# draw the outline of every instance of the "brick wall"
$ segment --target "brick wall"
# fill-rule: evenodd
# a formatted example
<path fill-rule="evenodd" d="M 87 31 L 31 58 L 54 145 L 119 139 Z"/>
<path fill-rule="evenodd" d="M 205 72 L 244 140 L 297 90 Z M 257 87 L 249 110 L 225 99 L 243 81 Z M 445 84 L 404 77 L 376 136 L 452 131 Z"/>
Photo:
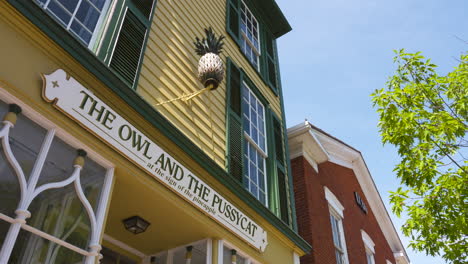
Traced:
<path fill-rule="evenodd" d="M 375 244 L 375 264 L 386 264 L 386 260 L 396 263 L 391 250 L 385 238 L 352 170 L 330 162 L 326 162 L 319 165 L 319 174 L 312 167 L 302 156 L 291 160 L 294 186 L 298 226 L 300 235 L 313 246 L 311 253 L 301 258 L 301 264 L 336 264 L 329 212 L 328 202 L 325 198 L 324 186 L 328 187 L 345 208 L 343 223 L 349 264 L 366 264 L 365 249 L 360 229 L 363 229 L 372 239 Z M 366 215 L 357 204 L 354 195 L 354 191 L 358 192 L 368 209 L 368 213 Z"/>

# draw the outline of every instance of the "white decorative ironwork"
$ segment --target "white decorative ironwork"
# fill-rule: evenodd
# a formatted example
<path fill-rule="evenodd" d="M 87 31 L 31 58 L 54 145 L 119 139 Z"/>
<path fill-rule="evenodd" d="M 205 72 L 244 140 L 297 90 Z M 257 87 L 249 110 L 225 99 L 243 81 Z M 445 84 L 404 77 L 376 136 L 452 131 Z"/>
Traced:
<path fill-rule="evenodd" d="M 113 169 L 108 169 L 102 191 L 96 215 L 90 203 L 83 192 L 81 182 L 80 175 L 82 168 L 82 163 L 75 161 L 74 168 L 71 176 L 62 181 L 45 184 L 36 188 L 38 181 L 53 139 L 55 135 L 55 129 L 48 130 L 28 181 L 26 179 L 24 172 L 11 149 L 10 142 L 10 133 L 15 124 L 16 116 L 13 117 L 14 122 L 5 117 L 3 122 L 3 126 L 0 130 L 0 137 L 5 156 L 17 176 L 20 187 L 20 203 L 15 213 L 17 218 L 12 218 L 0 213 L 0 219 L 7 221 L 11 224 L 0 252 L 0 264 L 7 264 L 21 228 L 74 251 L 86 257 L 85 264 L 95 263 L 96 257 L 103 258 L 99 253 L 101 249 L 100 243 L 100 236 L 105 215 L 105 211 L 110 192 L 113 174 Z M 47 190 L 61 188 L 73 183 L 78 197 L 85 209 L 89 218 L 91 225 L 91 233 L 88 252 L 63 240 L 71 233 L 68 232 L 60 239 L 31 226 L 26 223 L 26 219 L 30 218 L 31 214 L 28 209 L 32 202 L 38 195 Z M 57 252 L 52 252 L 52 256 Z"/>

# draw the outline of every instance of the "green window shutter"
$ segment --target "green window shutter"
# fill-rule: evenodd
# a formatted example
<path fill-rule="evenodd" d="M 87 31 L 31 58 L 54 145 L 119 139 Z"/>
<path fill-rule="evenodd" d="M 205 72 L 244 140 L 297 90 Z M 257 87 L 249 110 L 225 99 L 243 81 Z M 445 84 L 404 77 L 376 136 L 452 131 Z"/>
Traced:
<path fill-rule="evenodd" d="M 239 31 L 240 23 L 239 25 L 240 14 L 239 7 L 240 5 L 239 0 L 228 0 L 227 3 L 227 21 L 226 25 L 227 27 L 227 31 L 235 41 L 239 41 Z"/>
<path fill-rule="evenodd" d="M 146 28 L 128 8 L 119 34 L 117 39 L 112 57 L 109 66 L 118 74 L 132 87 L 135 82 L 138 68 L 146 33 Z"/>
<path fill-rule="evenodd" d="M 274 138 L 274 154 L 273 161 L 278 183 L 278 196 L 279 212 L 277 212 L 282 220 L 289 225 L 291 221 L 290 220 L 291 213 L 290 208 L 290 194 L 289 189 L 290 187 L 286 172 L 286 167 L 284 147 L 284 133 L 282 123 L 275 115 L 272 115 L 272 127 Z"/>
<path fill-rule="evenodd" d="M 277 120 L 279 119 L 273 118 L 273 127 L 275 146 L 275 152 L 276 160 L 280 165 L 284 166 L 284 146 L 283 141 L 284 143 L 282 127 L 280 121 Z"/>
<path fill-rule="evenodd" d="M 280 216 L 283 221 L 287 224 L 290 225 L 289 198 L 288 186 L 289 186 L 287 178 L 285 174 L 282 170 L 282 169 L 278 167 L 277 170 L 278 179 L 279 193 Z"/>
<path fill-rule="evenodd" d="M 278 78 L 277 74 L 276 55 L 276 46 L 275 48 L 276 42 L 273 36 L 273 35 L 268 32 L 265 35 L 265 43 L 266 51 L 265 60 L 266 72 L 265 70 L 266 75 L 265 78 L 270 86 L 277 95 L 278 93 Z"/>
<path fill-rule="evenodd" d="M 146 42 L 151 22 L 151 12 L 156 1 L 144 0 L 130 0 L 132 1 L 127 1 L 123 8 L 125 9 L 125 14 L 115 41 L 114 48 L 110 59 L 109 66 L 116 73 L 130 86 L 134 88 L 136 85 Z"/>
<path fill-rule="evenodd" d="M 228 156 L 227 158 L 229 174 L 240 182 L 242 182 L 243 176 L 243 160 L 242 141 L 243 137 L 241 113 L 241 83 L 242 75 L 240 69 L 235 66 L 230 60 L 228 63 L 227 97 L 228 107 L 227 111 L 228 115 Z"/>

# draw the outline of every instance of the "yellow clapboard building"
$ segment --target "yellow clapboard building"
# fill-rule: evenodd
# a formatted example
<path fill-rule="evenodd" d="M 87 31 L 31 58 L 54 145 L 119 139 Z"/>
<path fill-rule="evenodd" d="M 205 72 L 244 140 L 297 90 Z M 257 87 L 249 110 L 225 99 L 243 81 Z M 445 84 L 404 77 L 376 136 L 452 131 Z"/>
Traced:
<path fill-rule="evenodd" d="M 299 264 L 299 258 L 312 249 L 297 233 L 276 41 L 292 29 L 274 0 L 0 0 L 0 141 L 0 264 L 61 263 L 229 264 L 234 263 L 271 264 Z"/>

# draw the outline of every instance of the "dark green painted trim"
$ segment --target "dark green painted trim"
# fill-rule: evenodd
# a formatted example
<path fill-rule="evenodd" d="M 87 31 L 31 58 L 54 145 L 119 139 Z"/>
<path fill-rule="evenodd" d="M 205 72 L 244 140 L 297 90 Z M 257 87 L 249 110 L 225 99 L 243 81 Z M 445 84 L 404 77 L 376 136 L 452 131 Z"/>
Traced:
<path fill-rule="evenodd" d="M 245 2 L 249 3 L 254 6 L 257 11 L 262 17 L 262 18 L 268 26 L 272 32 L 276 39 L 287 33 L 291 31 L 292 29 L 289 23 L 280 9 L 275 0 L 245 0 Z"/>
<path fill-rule="evenodd" d="M 6 0 L 15 8 L 74 58 L 78 62 L 107 86 L 117 95 L 162 133 L 170 140 L 183 150 L 207 171 L 217 179 L 259 214 L 284 234 L 301 249 L 306 252 L 311 251 L 311 246 L 293 230 L 286 225 L 267 208 L 258 201 L 251 195 L 222 168 L 198 147 L 139 95 L 127 85 L 118 77 L 87 48 L 71 35 L 35 4 L 30 0 Z"/>
<path fill-rule="evenodd" d="M 246 83 L 249 89 L 254 93 L 264 106 L 266 111 L 268 109 L 266 109 L 270 104 L 269 102 L 265 97 L 260 91 L 257 87 L 248 76 L 246 72 L 241 68 L 240 69 L 242 73 L 242 81 Z"/>
<path fill-rule="evenodd" d="M 112 51 L 115 47 L 118 37 L 119 37 L 121 28 L 126 12 L 132 12 L 142 24 L 144 24 L 146 28 L 145 36 L 143 41 L 143 45 L 141 49 L 140 58 L 136 72 L 135 79 L 133 84 L 129 83 L 122 79 L 128 86 L 135 90 L 137 89 L 139 79 L 142 66 L 143 65 L 144 55 L 149 38 L 150 31 L 157 3 L 157 0 L 151 0 L 153 3 L 150 18 L 144 17 L 135 5 L 129 0 L 125 0 L 117 3 L 113 16 L 110 20 L 107 32 L 103 32 L 103 38 L 101 48 L 96 52 L 98 57 L 103 61 L 105 65 L 109 66 L 112 58 Z"/>
<path fill-rule="evenodd" d="M 230 161 L 229 157 L 230 143 L 229 133 L 230 119 L 231 112 L 230 107 L 230 93 L 231 95 L 230 89 L 231 91 L 230 79 L 231 77 L 229 73 L 231 72 L 231 61 L 228 57 L 226 60 L 226 87 L 225 106 L 226 110 L 225 117 L 226 123 L 225 127 L 226 135 L 226 139 L 225 160 L 225 166 L 227 171 L 229 172 L 230 170 Z"/>
<path fill-rule="evenodd" d="M 140 57 L 140 61 L 139 61 L 135 79 L 132 87 L 135 91 L 137 88 L 139 79 L 144 59 L 145 56 L 144 56 L 151 31 L 151 25 L 153 21 L 154 16 L 158 0 L 153 0 L 153 4 L 151 8 L 150 18 L 149 19 L 141 15 L 139 11 L 134 5 L 131 1 L 128 1 L 129 7 L 135 9 L 134 13 L 138 14 L 140 18 L 140 20 L 145 19 L 146 19 L 147 23 L 147 30 L 141 51 Z"/>
<path fill-rule="evenodd" d="M 293 180 L 291 167 L 290 156 L 289 146 L 287 132 L 286 119 L 284 107 L 283 93 L 280 74 L 280 67 L 277 63 L 278 79 L 278 87 L 281 106 L 282 112 L 282 122 L 284 137 L 286 165 L 289 181 L 290 187 L 291 185 L 290 191 L 291 213 L 292 219 L 291 219 L 293 230 L 298 233 L 297 220 L 296 210 L 293 185 Z M 277 56 L 277 48 L 277 47 L 275 44 L 275 52 Z"/>
<path fill-rule="evenodd" d="M 278 188 L 280 187 L 279 185 L 279 181 L 278 168 L 280 168 L 281 169 L 283 173 L 287 173 L 285 170 L 284 166 L 279 163 L 278 162 L 278 158 L 276 155 L 276 150 L 278 146 L 276 146 L 275 141 L 276 140 L 272 139 L 271 147 L 271 155 L 272 159 L 270 163 L 271 163 L 273 171 L 271 172 L 275 175 Z M 274 120 L 275 120 L 280 123 L 282 122 L 274 112 L 270 112 L 270 126 L 271 126 L 270 130 L 273 134 L 274 137 L 274 129 L 273 124 Z M 277 214 L 280 219 L 284 222 L 281 218 L 281 203 L 280 198 L 279 189 L 277 189 L 277 196 L 278 210 Z M 293 227 L 292 223 L 291 219 L 289 219 L 289 223 L 284 223 L 291 227 Z M 288 210 L 289 215 L 292 212 L 292 208 Z M 288 201 L 288 204 L 292 205 L 291 201 Z M 283 137 L 283 144 L 285 144 L 284 139 L 284 134 Z M 289 184 L 290 190 L 293 186 Z M 287 217 L 289 218 L 291 216 L 290 215 Z M 284 132 L 284 128 L 282 128 L 283 130 Z M 284 159 L 287 157 L 283 157 Z"/>
<path fill-rule="evenodd" d="M 274 132 L 272 120 L 274 114 L 271 108 L 269 107 L 265 117 L 266 121 L 267 129 L 266 131 L 273 135 L 273 136 L 267 136 L 267 140 L 268 152 L 269 159 L 267 163 L 267 167 L 268 177 L 271 180 L 268 182 L 269 194 L 270 202 L 269 200 L 270 208 L 277 217 L 281 219 L 280 203 L 279 198 L 278 180 L 278 176 L 275 167 L 276 162 L 275 161 L 274 146 Z"/>

